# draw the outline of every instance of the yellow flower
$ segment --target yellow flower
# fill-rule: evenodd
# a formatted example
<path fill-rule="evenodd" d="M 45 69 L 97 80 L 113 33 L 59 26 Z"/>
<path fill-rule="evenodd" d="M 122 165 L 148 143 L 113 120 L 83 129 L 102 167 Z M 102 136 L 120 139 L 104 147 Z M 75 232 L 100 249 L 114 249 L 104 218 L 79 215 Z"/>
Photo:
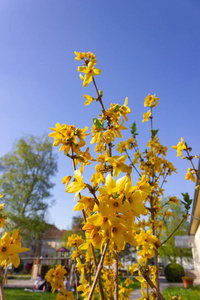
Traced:
<path fill-rule="evenodd" d="M 149 121 L 149 117 L 151 116 L 151 111 L 149 110 L 148 112 L 143 114 L 143 122 L 142 120 L 143 123 L 147 121 Z"/>
<path fill-rule="evenodd" d="M 129 278 L 127 278 L 124 282 L 125 285 L 128 286 L 130 286 L 128 285 L 135 283 Z"/>
<path fill-rule="evenodd" d="M 74 300 L 73 292 L 65 291 L 64 294 L 60 293 L 57 294 L 56 300 Z"/>
<path fill-rule="evenodd" d="M 111 225 L 111 240 L 115 243 L 117 247 L 117 251 L 119 252 L 124 248 L 125 244 L 124 233 L 125 229 L 123 225 L 120 223 L 118 218 L 112 218 Z"/>
<path fill-rule="evenodd" d="M 115 179 L 109 174 L 107 176 L 105 180 L 106 186 L 101 186 L 98 190 L 100 194 L 107 195 L 111 195 L 118 192 L 122 192 L 120 191 L 125 188 L 125 184 L 129 181 L 129 178 L 126 176 L 123 177 L 119 179 L 115 182 Z"/>
<path fill-rule="evenodd" d="M 81 172 L 79 170 L 75 170 L 74 172 L 74 176 L 76 180 L 76 181 L 73 182 L 69 184 L 66 188 L 66 192 L 71 193 L 76 193 L 74 197 L 74 199 L 77 197 L 81 190 L 85 189 L 86 187 L 85 183 L 84 183 L 82 178 L 81 176 Z"/>
<path fill-rule="evenodd" d="M 101 165 L 96 165 L 95 167 L 96 173 L 93 174 L 91 180 L 89 181 L 93 182 L 93 187 L 97 187 L 101 182 L 104 183 L 105 181 L 104 175 L 102 171 L 100 170 L 102 170 Z"/>
<path fill-rule="evenodd" d="M 93 224 L 91 224 L 87 222 L 86 222 L 82 229 L 86 231 L 86 236 L 87 240 L 90 240 L 88 241 L 94 245 L 92 246 L 99 248 L 102 240 L 102 234 L 101 236 L 99 229 L 98 231 L 98 227 Z M 80 248 L 81 249 L 85 249 L 82 245 Z M 87 245 L 88 243 L 83 244 L 85 245 L 85 244 Z"/>
<path fill-rule="evenodd" d="M 76 52 L 74 52 L 76 56 L 75 59 L 79 61 L 82 59 L 84 59 L 85 55 L 85 52 L 82 53 L 78 52 L 74 51 Z"/>
<path fill-rule="evenodd" d="M 96 226 L 96 227 L 100 226 L 102 230 L 106 230 L 105 231 L 109 229 L 110 227 L 108 216 L 107 214 L 103 214 L 103 215 L 99 213 L 93 215 L 87 219 L 88 223 L 90 223 Z"/>
<path fill-rule="evenodd" d="M 17 253 L 24 252 L 30 250 L 27 248 L 22 248 L 19 240 L 19 236 L 17 240 L 16 241 L 17 236 L 15 235 L 19 233 L 19 230 L 14 230 L 13 233 L 12 237 L 10 237 L 10 233 L 8 232 L 6 232 L 0 240 L 0 265 L 3 266 L 7 260 L 7 265 L 8 267 L 11 261 L 16 268 L 18 266 L 20 261 Z"/>
<path fill-rule="evenodd" d="M 177 157 L 180 156 L 182 156 L 182 150 L 185 150 L 186 148 L 186 146 L 184 142 L 182 136 L 181 138 L 181 142 L 179 142 L 177 146 L 172 146 L 171 148 L 178 150 L 177 151 Z"/>
<path fill-rule="evenodd" d="M 144 263 L 147 263 L 147 260 L 152 258 L 155 254 L 154 250 L 148 247 L 148 245 L 144 246 L 146 247 L 142 247 L 144 248 L 136 253 L 141 256 L 142 260 L 146 262 Z"/>
<path fill-rule="evenodd" d="M 117 156 L 109 157 L 105 160 L 108 162 L 113 166 L 114 171 L 113 175 L 118 178 L 120 171 L 125 172 L 129 174 L 131 174 L 132 170 L 131 166 L 129 166 L 124 163 L 125 161 L 128 156 L 129 155 L 125 155 L 121 157 Z"/>
<path fill-rule="evenodd" d="M 88 101 L 85 101 L 84 105 L 86 106 L 90 104 L 94 99 L 94 98 L 88 95 L 84 95 L 84 98 Z"/>
<path fill-rule="evenodd" d="M 0 198 L 4 197 L 2 196 L 4 195 L 0 194 Z"/>
<path fill-rule="evenodd" d="M 68 237 L 68 241 L 67 246 L 74 247 L 78 248 L 80 245 L 84 243 L 84 241 L 81 236 L 77 235 L 78 234 L 74 234 Z"/>
<path fill-rule="evenodd" d="M 193 170 L 192 172 L 191 168 L 188 168 L 187 174 L 185 175 L 185 179 L 188 180 L 193 180 L 191 181 L 196 182 L 196 178 L 193 174 Z"/>
<path fill-rule="evenodd" d="M 78 66 L 78 71 L 83 73 L 85 74 L 83 82 L 83 86 L 86 87 L 92 80 L 94 75 L 100 75 L 101 71 L 100 69 L 94 68 L 94 67 L 96 64 L 96 59 L 91 59 L 87 66 L 79 67 Z"/>
<path fill-rule="evenodd" d="M 120 110 L 121 114 L 125 119 L 127 122 L 128 120 L 128 119 L 126 115 L 130 113 L 131 113 L 131 109 L 127 106 L 128 102 L 128 97 L 126 97 L 125 100 L 125 102 L 122 106 Z"/>
<path fill-rule="evenodd" d="M 80 211 L 84 209 L 86 210 L 87 215 L 89 215 L 90 217 L 92 210 L 93 212 L 94 205 L 95 203 L 93 198 L 89 197 L 82 196 L 80 200 L 78 200 L 78 202 L 76 206 L 74 207 L 74 211 Z"/>
<path fill-rule="evenodd" d="M 150 107 L 154 107 L 155 108 L 157 106 L 159 98 L 156 98 L 154 93 L 154 95 L 150 95 L 150 93 L 145 99 L 144 107 L 145 106 L 146 108 L 146 106 Z"/>

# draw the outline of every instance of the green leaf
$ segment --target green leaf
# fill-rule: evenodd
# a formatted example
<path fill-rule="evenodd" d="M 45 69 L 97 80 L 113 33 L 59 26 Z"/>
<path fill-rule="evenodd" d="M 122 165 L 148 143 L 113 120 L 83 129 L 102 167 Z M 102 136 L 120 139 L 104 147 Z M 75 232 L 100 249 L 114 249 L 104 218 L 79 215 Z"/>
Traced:
<path fill-rule="evenodd" d="M 152 130 L 152 137 L 155 137 L 159 130 L 159 129 L 155 130 Z"/>
<path fill-rule="evenodd" d="M 132 135 L 135 136 L 139 134 L 137 132 L 136 134 L 137 127 L 135 121 L 132 125 L 131 127 L 130 125 Z"/>
<path fill-rule="evenodd" d="M 181 193 L 183 197 L 183 198 L 186 203 L 190 200 L 189 195 L 188 193 Z"/>
<path fill-rule="evenodd" d="M 114 109 L 115 113 L 116 112 L 121 108 L 121 106 L 117 104 Z"/>
<path fill-rule="evenodd" d="M 93 118 L 93 123 L 96 127 L 97 128 L 102 128 L 103 130 L 104 120 L 99 120 L 95 118 Z"/>
<path fill-rule="evenodd" d="M 183 203 L 186 210 L 189 210 L 191 206 L 192 200 L 192 198 L 191 200 L 188 193 L 181 193 L 183 197 L 183 201 L 180 201 Z"/>

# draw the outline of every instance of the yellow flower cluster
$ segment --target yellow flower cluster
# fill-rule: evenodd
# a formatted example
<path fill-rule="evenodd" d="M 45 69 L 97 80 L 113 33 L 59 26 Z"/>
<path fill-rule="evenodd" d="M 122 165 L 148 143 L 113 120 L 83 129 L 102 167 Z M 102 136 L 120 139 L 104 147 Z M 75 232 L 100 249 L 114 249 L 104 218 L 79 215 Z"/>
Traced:
<path fill-rule="evenodd" d="M 187 174 L 185 175 L 185 179 L 188 180 L 193 180 L 191 181 L 196 182 L 196 177 L 194 176 L 194 172 L 190 169 L 192 168 L 188 168 Z"/>
<path fill-rule="evenodd" d="M 189 160 L 192 166 L 192 170 L 191 168 L 188 168 L 188 170 L 185 176 L 185 179 L 188 180 L 193 180 L 191 181 L 196 182 L 196 178 L 200 183 L 200 178 L 198 174 L 196 169 L 194 167 L 193 158 L 195 158 L 199 159 L 199 156 L 197 155 L 194 156 L 190 155 L 190 153 L 192 149 L 191 147 L 188 147 L 186 141 L 185 143 L 182 137 L 181 140 L 178 144 L 177 146 L 172 146 L 172 148 L 177 150 L 177 156 L 182 156 L 182 151 L 183 149 L 186 153 L 186 156 L 182 157 L 182 159 L 186 159 Z M 199 188 L 199 186 L 196 187 Z"/>
<path fill-rule="evenodd" d="M 79 67 L 78 66 L 78 71 L 83 73 L 85 74 L 84 78 L 81 74 L 80 77 L 83 81 L 83 86 L 86 87 L 92 80 L 94 75 L 100 75 L 101 71 L 100 69 L 93 67 L 95 66 L 97 61 L 95 55 L 89 52 L 87 53 L 83 52 L 83 53 L 76 52 L 74 53 L 78 56 L 75 59 L 79 61 L 82 59 L 84 60 L 84 64 L 87 66 Z"/>
<path fill-rule="evenodd" d="M 155 97 L 155 93 L 154 95 L 150 95 L 150 93 L 145 99 L 144 106 L 147 107 L 147 106 L 152 108 L 153 107 L 155 108 L 158 104 L 158 102 L 159 98 Z"/>
<path fill-rule="evenodd" d="M 10 264 L 11 263 L 16 267 L 18 266 L 20 262 L 20 257 L 19 259 L 18 253 L 24 252 L 30 250 L 27 248 L 21 247 L 21 240 L 20 231 L 17 229 L 15 229 L 10 237 L 10 232 L 6 232 L 0 240 L 0 265 L 3 267 L 6 262 L 6 264 L 7 268 Z"/>
<path fill-rule="evenodd" d="M 13 267 L 18 267 L 20 260 L 18 253 L 24 252 L 30 250 L 27 248 L 25 248 L 21 246 L 21 237 L 20 232 L 18 229 L 14 229 L 12 235 L 10 235 L 10 232 L 5 232 L 3 236 L 1 237 L 0 242 L 0 266 L 3 267 L 6 263 L 6 267 L 8 267 L 11 263 L 15 266 Z M 5 219 L 7 218 L 2 212 L 5 203 L 1 204 L 0 205 L 0 227 L 4 227 L 5 223 Z M 4 197 L 2 196 L 4 195 L 0 194 L 0 198 Z"/>
<path fill-rule="evenodd" d="M 60 289 L 62 293 L 65 289 L 63 281 L 63 277 L 66 273 L 64 266 L 59 265 L 54 269 L 50 269 L 46 274 L 45 279 L 50 283 L 52 288 L 52 292 L 54 292 L 59 289 Z"/>
<path fill-rule="evenodd" d="M 127 148 L 129 150 L 133 150 L 131 149 L 138 147 L 137 141 L 132 137 L 131 138 L 127 140 L 124 142 L 120 141 L 118 144 L 116 149 L 117 151 L 118 152 L 122 154 L 122 153 L 126 152 Z"/>
<path fill-rule="evenodd" d="M 84 241 L 81 236 L 78 235 L 78 234 L 75 234 L 71 235 L 69 238 L 68 236 L 68 241 L 67 246 L 74 247 L 77 249 L 78 249 L 78 247 L 84 243 Z"/>
<path fill-rule="evenodd" d="M 166 158 L 167 148 L 161 144 L 157 136 L 158 130 L 153 130 L 153 122 L 151 122 L 150 134 L 151 138 L 148 142 L 144 151 L 139 150 L 135 121 L 131 127 L 131 137 L 125 141 L 120 141 L 123 137 L 121 131 L 127 129 L 123 123 L 129 120 L 127 116 L 131 111 L 127 105 L 128 97 L 123 105 L 113 104 L 106 110 L 102 101 L 103 91 L 98 91 L 94 77 L 102 72 L 96 68 L 96 59 L 95 54 L 75 52 L 77 61 L 83 60 L 84 65 L 77 70 L 85 75 L 80 75 L 84 88 L 92 81 L 97 93 L 96 97 L 84 94 L 85 106 L 94 101 L 101 105 L 101 114 L 93 120 L 91 144 L 95 144 L 96 160 L 95 171 L 91 177 L 92 186 L 84 181 L 82 177 L 84 166 L 94 160 L 89 153 L 89 147 L 85 152 L 81 151 L 81 147 L 85 146 L 86 129 L 78 129 L 73 126 L 56 124 L 56 128 L 51 128 L 54 132 L 49 135 L 55 138 L 54 146 L 61 145 L 60 151 L 64 150 L 65 154 L 73 160 L 74 170 L 74 181 L 70 182 L 73 176 L 67 176 L 62 179 L 68 193 L 74 193 L 78 200 L 74 210 L 82 211 L 84 218 L 84 224 L 82 228 L 85 232 L 85 241 L 80 237 L 74 235 L 68 239 L 68 246 L 75 247 L 72 257 L 76 263 L 77 272 L 81 275 L 81 285 L 77 288 L 78 292 L 82 292 L 81 296 L 86 300 L 91 292 L 91 283 L 94 273 L 98 271 L 94 249 L 100 249 L 104 259 L 104 264 L 101 272 L 107 299 L 113 299 L 113 292 L 116 292 L 113 275 L 116 279 L 116 253 L 124 249 L 127 242 L 135 247 L 139 256 L 138 263 L 143 266 L 152 282 L 156 285 L 157 268 L 148 266 L 149 259 L 158 256 L 158 250 L 161 245 L 162 232 L 166 229 L 164 225 L 166 219 L 169 220 L 173 213 L 167 206 L 170 202 L 179 206 L 179 200 L 174 196 L 169 198 L 164 205 L 161 200 L 164 191 L 163 186 L 167 181 L 167 177 L 176 171 L 175 167 Z M 145 99 L 144 106 L 150 108 L 143 116 L 143 123 L 153 119 L 153 110 L 158 104 L 159 97 L 149 94 Z M 132 283 L 128 278 L 124 284 L 119 285 L 118 296 L 120 300 L 129 299 L 131 291 L 127 286 Z M 137 277 L 141 284 L 143 298 L 147 298 L 147 288 L 149 300 L 156 299 L 143 277 Z M 182 150 L 191 151 L 181 139 L 180 143 L 172 148 L 176 149 L 179 157 Z M 195 169 L 189 169 L 186 178 L 194 181 Z M 132 174 L 135 170 L 139 178 L 135 185 L 132 184 Z M 94 292 L 101 293 L 100 283 L 94 287 Z M 117 138 L 117 144 L 116 151 L 121 154 L 117 156 L 113 148 Z M 78 163 L 82 163 L 79 170 L 75 170 Z M 91 195 L 82 195 L 83 191 L 88 191 Z M 117 179 L 121 172 L 125 173 L 123 177 Z M 130 270 L 134 271 L 136 266 L 132 266 Z M 146 214 L 147 219 L 140 219 Z M 95 299 L 93 294 L 89 299 Z M 128 154 L 131 149 L 133 154 Z"/>
<path fill-rule="evenodd" d="M 83 165 L 87 165 L 92 163 L 89 161 L 94 161 L 89 152 L 89 148 L 88 147 L 85 151 L 81 151 L 81 147 L 85 147 L 86 143 L 85 142 L 85 137 L 90 134 L 86 132 L 88 128 L 87 125 L 84 129 L 76 128 L 75 126 L 71 125 L 63 124 L 62 126 L 58 123 L 56 123 L 56 127 L 54 128 L 49 128 L 55 132 L 53 132 L 49 134 L 50 137 L 54 137 L 55 141 L 54 141 L 53 145 L 57 147 L 57 146 L 61 145 L 59 151 L 64 151 L 64 154 L 70 156 L 69 152 L 71 151 L 71 156 L 74 160 L 75 166 L 79 163 L 81 163 L 82 169 L 83 171 Z"/>
<path fill-rule="evenodd" d="M 101 247 L 107 237 L 117 245 L 118 252 L 125 248 L 126 241 L 135 246 L 137 245 L 136 241 L 133 235 L 135 228 L 134 216 L 140 216 L 140 214 L 144 214 L 146 210 L 143 203 L 147 196 L 149 189 L 140 189 L 140 187 L 148 186 L 148 183 L 143 175 L 140 185 L 138 182 L 138 186 L 134 187 L 129 176 L 124 176 L 116 181 L 109 173 L 105 180 L 105 185 L 104 185 L 98 189 L 99 193 L 98 197 L 99 205 L 95 214 L 87 218 L 87 222 L 83 227 L 86 231 L 86 235 L 87 237 L 95 247 Z"/>

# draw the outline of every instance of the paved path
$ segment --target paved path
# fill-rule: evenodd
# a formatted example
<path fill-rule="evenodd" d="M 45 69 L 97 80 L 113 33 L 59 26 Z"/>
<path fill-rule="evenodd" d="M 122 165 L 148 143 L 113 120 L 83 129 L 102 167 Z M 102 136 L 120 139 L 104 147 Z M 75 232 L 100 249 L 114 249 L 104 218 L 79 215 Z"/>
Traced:
<path fill-rule="evenodd" d="M 10 279 L 10 280 L 8 279 L 7 285 L 6 283 L 4 287 L 7 288 L 32 288 L 34 284 L 35 280 L 30 279 L 24 280 Z"/>
<path fill-rule="evenodd" d="M 160 278 L 160 288 L 161 292 L 165 290 L 166 288 L 174 286 L 177 287 L 183 287 L 183 283 L 174 283 L 166 282 L 168 281 L 164 278 Z M 134 290 L 131 297 L 130 296 L 130 300 L 136 300 L 141 297 L 142 297 L 141 289 L 137 289 L 135 290 Z M 194 285 L 200 285 L 200 278 L 194 280 Z"/>

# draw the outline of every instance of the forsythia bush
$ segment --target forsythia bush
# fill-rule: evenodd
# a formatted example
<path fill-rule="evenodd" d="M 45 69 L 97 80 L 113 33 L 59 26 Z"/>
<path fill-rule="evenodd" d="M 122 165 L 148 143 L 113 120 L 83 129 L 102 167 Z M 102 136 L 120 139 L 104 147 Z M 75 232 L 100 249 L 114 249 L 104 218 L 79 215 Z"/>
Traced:
<path fill-rule="evenodd" d="M 60 146 L 59 151 L 64 151 L 64 155 L 72 160 L 75 172 L 63 178 L 67 193 L 72 193 L 77 201 L 74 211 L 82 211 L 84 222 L 85 239 L 77 235 L 72 235 L 68 241 L 68 246 L 73 248 L 72 258 L 76 265 L 75 273 L 77 286 L 76 295 L 77 299 L 95 299 L 95 294 L 99 294 L 99 299 L 129 299 L 132 291 L 129 286 L 132 282 L 129 278 L 122 284 L 118 283 L 119 268 L 123 266 L 118 260 L 118 253 L 125 248 L 126 242 L 137 248 L 138 263 L 129 267 L 129 271 L 133 272 L 138 269 L 139 274 L 137 278 L 141 283 L 143 299 L 164 299 L 159 290 L 158 256 L 159 248 L 166 241 L 161 242 L 162 232 L 165 228 L 163 220 L 168 219 L 174 214 L 168 208 L 169 202 L 178 205 L 180 200 L 175 197 L 168 197 L 166 203 L 160 203 L 164 191 L 163 187 L 167 178 L 177 171 L 172 163 L 166 159 L 167 148 L 160 143 L 158 136 L 158 130 L 153 129 L 153 112 L 160 99 L 154 95 L 148 95 L 145 99 L 144 106 L 148 109 L 143 115 L 143 122 L 149 122 L 150 137 L 145 150 L 141 150 L 137 138 L 137 128 L 135 122 L 131 126 L 130 137 L 124 142 L 122 132 L 128 129 L 125 125 L 131 112 L 126 98 L 124 104 L 111 104 L 109 108 L 105 108 L 103 101 L 103 92 L 98 89 L 93 76 L 100 75 L 101 70 L 95 67 L 97 62 L 94 54 L 75 52 L 77 61 L 82 61 L 84 65 L 77 68 L 84 87 L 93 82 L 96 96 L 84 95 L 86 105 L 99 103 L 101 111 L 97 118 L 93 118 L 92 134 L 90 144 L 95 145 L 95 154 L 91 156 L 90 149 L 86 145 L 85 139 L 89 134 L 87 126 L 83 129 L 70 125 L 57 123 L 49 135 L 55 139 L 54 146 Z M 53 290 L 60 289 L 57 299 L 73 299 L 73 294 L 64 290 L 63 282 L 64 269 L 60 265 L 54 270 L 50 270 L 45 278 L 51 283 Z M 186 157 L 192 164 L 192 168 L 187 169 L 186 180 L 196 181 L 197 170 L 194 168 L 193 161 L 194 156 L 190 155 L 190 149 L 181 137 L 181 141 L 177 146 L 173 146 L 180 157 L 185 150 Z M 188 218 L 191 200 L 186 192 L 183 196 L 185 211 L 182 222 Z M 86 167 L 94 162 L 94 172 L 88 184 L 83 177 Z M 149 265 L 149 259 L 154 259 L 154 266 Z M 82 283 L 78 286 L 78 277 Z M 132 179 L 137 182 L 134 185 Z"/>

